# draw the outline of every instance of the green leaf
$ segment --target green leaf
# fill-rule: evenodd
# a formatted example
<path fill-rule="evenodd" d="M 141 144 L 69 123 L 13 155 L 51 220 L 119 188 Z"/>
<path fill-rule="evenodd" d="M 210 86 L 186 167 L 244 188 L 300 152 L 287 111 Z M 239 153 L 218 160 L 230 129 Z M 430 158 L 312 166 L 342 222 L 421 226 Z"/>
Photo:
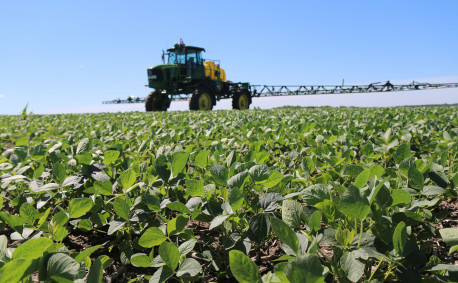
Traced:
<path fill-rule="evenodd" d="M 360 189 L 364 187 L 367 183 L 369 179 L 370 175 L 370 169 L 365 169 L 357 176 L 355 180 L 354 185 L 355 186 Z"/>
<path fill-rule="evenodd" d="M 90 165 L 93 157 L 92 156 L 89 152 L 85 152 L 81 154 L 75 156 L 75 158 L 78 162 L 79 164 Z"/>
<path fill-rule="evenodd" d="M 58 276 L 70 280 L 74 280 L 78 274 L 80 266 L 72 257 L 63 253 L 57 253 L 50 256 L 47 262 L 47 275 L 49 279 L 54 276 Z"/>
<path fill-rule="evenodd" d="M 180 254 L 178 249 L 176 245 L 170 242 L 163 242 L 159 247 L 159 254 L 161 258 L 167 265 L 171 270 L 175 270 L 177 268 L 180 258 Z"/>
<path fill-rule="evenodd" d="M 85 214 L 92 208 L 93 204 L 92 200 L 89 198 L 74 198 L 76 199 L 72 199 L 69 203 L 69 211 L 68 211 L 70 218 L 79 218 Z"/>
<path fill-rule="evenodd" d="M 58 184 L 62 185 L 67 176 L 65 167 L 60 163 L 56 162 L 53 167 L 52 172 L 53 178 Z"/>
<path fill-rule="evenodd" d="M 94 252 L 98 249 L 104 245 L 98 245 L 85 249 L 87 250 L 82 251 L 75 257 L 75 261 L 78 262 L 78 263 L 83 261 L 88 257 Z"/>
<path fill-rule="evenodd" d="M 210 171 L 211 174 L 216 183 L 220 185 L 227 185 L 228 173 L 227 168 L 219 164 L 215 163 L 214 163 L 211 168 Z"/>
<path fill-rule="evenodd" d="M 284 273 L 289 281 L 292 283 L 299 283 L 310 282 L 319 283 L 324 282 L 324 278 L 323 273 L 324 269 L 319 260 L 317 256 L 313 254 L 307 254 L 297 258 L 294 260 L 289 262 L 285 268 Z"/>
<path fill-rule="evenodd" d="M 397 149 L 394 154 L 394 159 L 396 163 L 400 163 L 405 159 L 409 157 L 411 157 L 410 144 L 401 144 Z"/>
<path fill-rule="evenodd" d="M 439 232 L 442 238 L 447 245 L 450 246 L 458 245 L 458 228 L 443 228 L 445 229 L 440 229 Z"/>
<path fill-rule="evenodd" d="M 95 193 L 98 194 L 106 196 L 110 196 L 113 195 L 112 183 L 109 181 L 95 181 L 94 184 Z"/>
<path fill-rule="evenodd" d="M 143 267 L 145 268 L 150 266 L 151 262 L 151 258 L 146 255 L 147 254 L 142 253 L 138 253 L 133 255 L 132 256 L 130 259 L 131 264 L 137 267 Z"/>
<path fill-rule="evenodd" d="M 344 193 L 341 198 L 339 206 L 338 206 L 340 211 L 347 216 L 354 219 L 362 220 L 367 216 L 370 211 L 370 207 L 368 199 L 364 196 L 363 196 L 358 188 L 354 186 L 350 186 Z"/>
<path fill-rule="evenodd" d="M 174 201 L 176 202 L 169 203 L 165 206 L 168 208 L 174 211 L 177 211 L 182 213 L 191 214 L 191 212 L 187 206 L 186 208 L 186 205 L 178 201 Z"/>
<path fill-rule="evenodd" d="M 28 222 L 26 223 L 32 224 L 36 221 L 35 220 L 39 218 L 39 212 L 30 204 L 26 202 L 22 204 L 20 208 L 20 216 Z"/>
<path fill-rule="evenodd" d="M 397 225 L 393 234 L 393 245 L 396 251 L 400 256 L 404 256 L 405 246 L 407 242 L 407 236 L 406 224 L 402 221 Z"/>
<path fill-rule="evenodd" d="M 186 255 L 193 250 L 197 241 L 196 239 L 193 239 L 182 243 L 178 248 L 181 257 L 187 256 Z"/>
<path fill-rule="evenodd" d="M 346 174 L 350 175 L 351 176 L 356 178 L 363 170 L 365 169 L 360 166 L 352 164 L 348 164 L 350 165 L 346 165 L 345 170 Z"/>
<path fill-rule="evenodd" d="M 442 188 L 437 186 L 425 186 L 421 192 L 421 194 L 427 196 L 442 195 L 445 193 L 445 189 Z"/>
<path fill-rule="evenodd" d="M 303 212 L 303 208 L 301 204 L 294 200 L 284 200 L 282 204 L 282 220 L 292 228 L 294 229 L 298 228 L 301 224 L 301 220 Z"/>
<path fill-rule="evenodd" d="M 309 227 L 312 233 L 319 231 L 321 228 L 321 214 L 319 210 L 316 210 L 312 215 L 309 220 Z"/>
<path fill-rule="evenodd" d="M 137 175 L 135 171 L 132 168 L 125 171 L 120 175 L 120 182 L 124 189 L 128 189 L 129 188 L 135 183 Z"/>
<path fill-rule="evenodd" d="M 267 188 L 271 188 L 275 186 L 282 181 L 283 177 L 283 175 L 279 172 L 275 170 L 272 170 L 270 173 L 269 177 L 266 182 L 263 183 L 263 185 Z"/>
<path fill-rule="evenodd" d="M 118 197 L 114 200 L 113 204 L 113 208 L 116 214 L 117 215 L 126 221 L 129 220 L 130 207 L 129 206 L 126 202 L 125 200 L 120 197 Z"/>
<path fill-rule="evenodd" d="M 302 170 L 306 171 L 310 174 L 312 174 L 315 170 L 315 166 L 313 160 L 309 157 L 307 156 L 303 158 L 301 166 Z"/>
<path fill-rule="evenodd" d="M 84 138 L 84 139 L 80 141 L 78 145 L 75 153 L 77 154 L 75 155 L 79 155 L 89 150 L 91 145 L 90 146 L 90 142 L 89 138 Z"/>
<path fill-rule="evenodd" d="M 340 260 L 340 263 L 342 268 L 347 276 L 347 278 L 353 282 L 357 282 L 362 276 L 364 273 L 364 264 L 357 260 L 353 251 L 346 251 L 342 256 Z"/>
<path fill-rule="evenodd" d="M 188 222 L 189 218 L 181 214 L 174 218 L 167 223 L 167 232 L 169 236 L 179 233 L 183 232 Z"/>
<path fill-rule="evenodd" d="M 18 246 L 14 251 L 12 257 L 14 259 L 35 259 L 41 257 L 46 250 L 53 244 L 52 240 L 48 238 L 41 237 L 39 238 L 31 239 L 24 243 Z"/>
<path fill-rule="evenodd" d="M 87 283 L 101 283 L 103 279 L 103 264 L 101 258 L 102 257 L 98 257 L 92 265 L 91 265 L 88 276 L 87 277 Z"/>
<path fill-rule="evenodd" d="M 110 235 L 111 235 L 122 228 L 126 223 L 127 222 L 121 221 L 116 221 L 114 220 L 109 223 L 109 228 L 107 234 Z"/>
<path fill-rule="evenodd" d="M 254 241 L 260 242 L 262 241 L 268 236 L 270 228 L 270 223 L 269 219 L 267 215 L 263 213 L 259 213 L 261 214 L 257 214 L 250 218 L 249 225 L 249 237 Z"/>
<path fill-rule="evenodd" d="M 414 188 L 420 190 L 422 190 L 424 185 L 424 178 L 422 174 L 414 167 L 410 167 L 408 173 L 408 177 L 411 182 L 408 183 Z M 413 184 L 412 185 L 412 180 L 415 183 Z"/>
<path fill-rule="evenodd" d="M 186 194 L 192 197 L 199 197 L 204 195 L 205 193 L 204 185 L 204 181 L 203 179 L 200 179 L 196 180 L 186 180 Z"/>
<path fill-rule="evenodd" d="M 376 176 L 376 177 L 380 179 L 385 173 L 385 169 L 381 166 L 377 164 L 375 164 L 370 167 L 370 173 L 369 178 L 372 178 Z"/>
<path fill-rule="evenodd" d="M 5 222 L 12 228 L 22 234 L 23 226 L 25 222 L 23 218 L 19 216 L 9 214 L 4 212 L 0 212 L 0 216 L 3 220 Z"/>
<path fill-rule="evenodd" d="M 278 219 L 274 217 L 270 218 L 272 229 L 273 231 L 276 235 L 281 241 L 283 243 L 287 245 L 296 253 L 298 252 L 299 246 L 299 242 L 297 237 L 294 231 L 290 227 L 290 226 L 281 220 Z"/>
<path fill-rule="evenodd" d="M 195 163 L 199 165 L 200 167 L 204 168 L 206 167 L 208 163 L 208 159 L 209 151 L 207 150 L 202 150 L 196 155 L 195 159 Z"/>
<path fill-rule="evenodd" d="M 108 165 L 114 162 L 119 157 L 120 153 L 119 151 L 115 150 L 109 150 L 104 153 L 104 158 L 103 163 L 107 165 Z"/>
<path fill-rule="evenodd" d="M 411 197 L 409 193 L 401 189 L 398 189 L 394 190 L 391 196 L 393 200 L 391 206 L 394 206 L 400 204 L 409 204 L 411 200 Z"/>
<path fill-rule="evenodd" d="M 210 225 L 209 230 L 211 230 L 217 227 L 223 223 L 229 216 L 230 215 L 217 215 L 212 221 Z"/>
<path fill-rule="evenodd" d="M 185 258 L 177 272 L 177 276 L 181 278 L 193 277 L 202 272 L 202 268 L 199 262 L 196 260 L 192 258 Z"/>
<path fill-rule="evenodd" d="M 139 245 L 145 248 L 150 248 L 154 246 L 158 246 L 159 245 L 167 239 L 167 238 L 164 234 L 159 228 L 155 227 L 149 227 L 143 234 L 140 238 L 138 242 Z"/>
<path fill-rule="evenodd" d="M 38 270 L 38 259 L 17 259 L 9 262 L 4 265 L 1 269 L 0 282 L 4 283 L 15 282 L 20 282 L 24 278 Z"/>
<path fill-rule="evenodd" d="M 159 283 L 166 282 L 168 278 L 170 278 L 174 273 L 174 271 L 170 269 L 170 268 L 166 266 L 162 266 L 155 272 L 149 281 L 149 283 Z"/>
<path fill-rule="evenodd" d="M 172 177 L 176 177 L 185 167 L 188 160 L 189 154 L 185 152 L 175 152 L 172 157 Z"/>
<path fill-rule="evenodd" d="M 330 200 L 331 198 L 330 191 L 325 185 L 321 184 L 317 184 L 310 186 L 300 192 L 303 199 L 306 203 L 308 205 L 315 205 L 325 200 L 325 199 Z"/>
<path fill-rule="evenodd" d="M 259 272 L 258 268 L 255 263 L 242 252 L 237 250 L 231 250 L 229 253 L 229 262 L 231 271 L 233 275 L 237 280 L 238 282 L 243 283 L 261 283 L 262 281 Z"/>
<path fill-rule="evenodd" d="M 255 183 L 265 183 L 268 179 L 270 175 L 270 171 L 267 165 L 263 164 L 261 165 L 255 165 L 249 169 L 249 173 L 252 179 Z"/>
<path fill-rule="evenodd" d="M 458 245 L 455 245 L 451 247 L 448 254 L 450 255 L 456 251 L 458 250 Z"/>
<path fill-rule="evenodd" d="M 154 195 L 144 194 L 143 197 L 143 199 L 149 209 L 153 211 L 160 211 L 160 202 L 159 198 Z"/>

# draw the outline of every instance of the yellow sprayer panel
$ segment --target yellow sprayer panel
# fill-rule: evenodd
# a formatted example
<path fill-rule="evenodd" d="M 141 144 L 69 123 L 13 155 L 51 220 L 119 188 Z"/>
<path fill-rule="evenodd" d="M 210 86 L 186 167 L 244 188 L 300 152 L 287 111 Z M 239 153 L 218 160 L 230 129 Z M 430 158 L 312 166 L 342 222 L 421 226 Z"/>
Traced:
<path fill-rule="evenodd" d="M 214 80 L 218 79 L 219 78 L 215 75 L 215 71 L 219 70 L 220 71 L 220 75 L 219 77 L 222 81 L 226 81 L 226 75 L 224 69 L 220 68 L 219 67 L 218 69 L 219 65 L 215 65 L 213 61 L 206 61 L 205 63 L 204 61 L 205 70 L 205 74 L 208 78 L 209 77 Z"/>

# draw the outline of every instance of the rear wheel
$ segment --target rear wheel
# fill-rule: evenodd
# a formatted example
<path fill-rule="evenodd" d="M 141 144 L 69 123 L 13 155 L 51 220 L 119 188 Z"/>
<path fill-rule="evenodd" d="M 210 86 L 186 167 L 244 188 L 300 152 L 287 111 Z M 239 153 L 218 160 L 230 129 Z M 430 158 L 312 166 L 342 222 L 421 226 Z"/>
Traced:
<path fill-rule="evenodd" d="M 196 89 L 191 98 L 189 104 L 189 109 L 192 110 L 212 110 L 213 106 L 212 99 L 212 95 L 211 91 L 206 88 L 200 88 Z"/>
<path fill-rule="evenodd" d="M 168 108 L 170 104 L 168 100 L 169 100 L 166 94 L 163 94 L 159 91 L 155 91 L 150 93 L 147 97 L 145 101 L 145 109 L 147 112 L 154 111 L 167 111 Z"/>
<path fill-rule="evenodd" d="M 232 108 L 242 110 L 249 109 L 249 107 L 251 103 L 251 95 L 249 91 L 245 89 L 244 89 L 237 91 L 233 96 L 232 104 Z"/>

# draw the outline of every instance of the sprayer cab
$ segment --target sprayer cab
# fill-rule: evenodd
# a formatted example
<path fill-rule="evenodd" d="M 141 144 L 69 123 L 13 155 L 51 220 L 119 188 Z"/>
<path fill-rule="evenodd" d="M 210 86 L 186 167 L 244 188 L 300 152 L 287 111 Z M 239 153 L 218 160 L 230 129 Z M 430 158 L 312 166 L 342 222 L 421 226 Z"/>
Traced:
<path fill-rule="evenodd" d="M 226 81 L 226 73 L 220 66 L 219 60 L 204 60 L 202 57 L 202 52 L 206 52 L 204 48 L 193 46 L 186 46 L 183 44 L 175 44 L 173 48 L 169 48 L 162 56 L 163 64 L 150 67 L 147 71 L 148 75 L 148 87 L 155 90 L 148 95 L 145 101 L 145 107 L 146 111 L 164 111 L 168 109 L 172 100 L 187 94 L 190 99 L 190 110 L 211 110 L 218 100 L 225 98 L 235 98 L 234 103 L 236 109 L 248 109 L 251 102 L 251 96 L 250 85 L 247 83 L 234 83 Z"/>

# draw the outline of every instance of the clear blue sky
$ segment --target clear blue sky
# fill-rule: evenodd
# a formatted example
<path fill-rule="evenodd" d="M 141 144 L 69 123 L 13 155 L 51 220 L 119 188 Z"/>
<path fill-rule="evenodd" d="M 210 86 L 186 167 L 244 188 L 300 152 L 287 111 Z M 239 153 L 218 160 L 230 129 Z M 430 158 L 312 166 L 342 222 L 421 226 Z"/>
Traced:
<path fill-rule="evenodd" d="M 220 60 L 229 80 L 249 82 L 253 84 L 340 84 L 343 78 L 349 83 L 458 76 L 458 0 L 433 1 L 429 0 L 347 1 L 158 1 L 149 0 L 127 1 L 84 0 L 62 1 L 4 1 L 0 1 L 0 114 L 18 114 L 28 102 L 30 111 L 44 113 L 98 105 L 103 101 L 131 95 L 146 96 L 150 90 L 146 88 L 146 68 L 161 62 L 161 52 L 182 38 L 187 45 L 194 45 L 206 48 L 205 58 Z"/>

